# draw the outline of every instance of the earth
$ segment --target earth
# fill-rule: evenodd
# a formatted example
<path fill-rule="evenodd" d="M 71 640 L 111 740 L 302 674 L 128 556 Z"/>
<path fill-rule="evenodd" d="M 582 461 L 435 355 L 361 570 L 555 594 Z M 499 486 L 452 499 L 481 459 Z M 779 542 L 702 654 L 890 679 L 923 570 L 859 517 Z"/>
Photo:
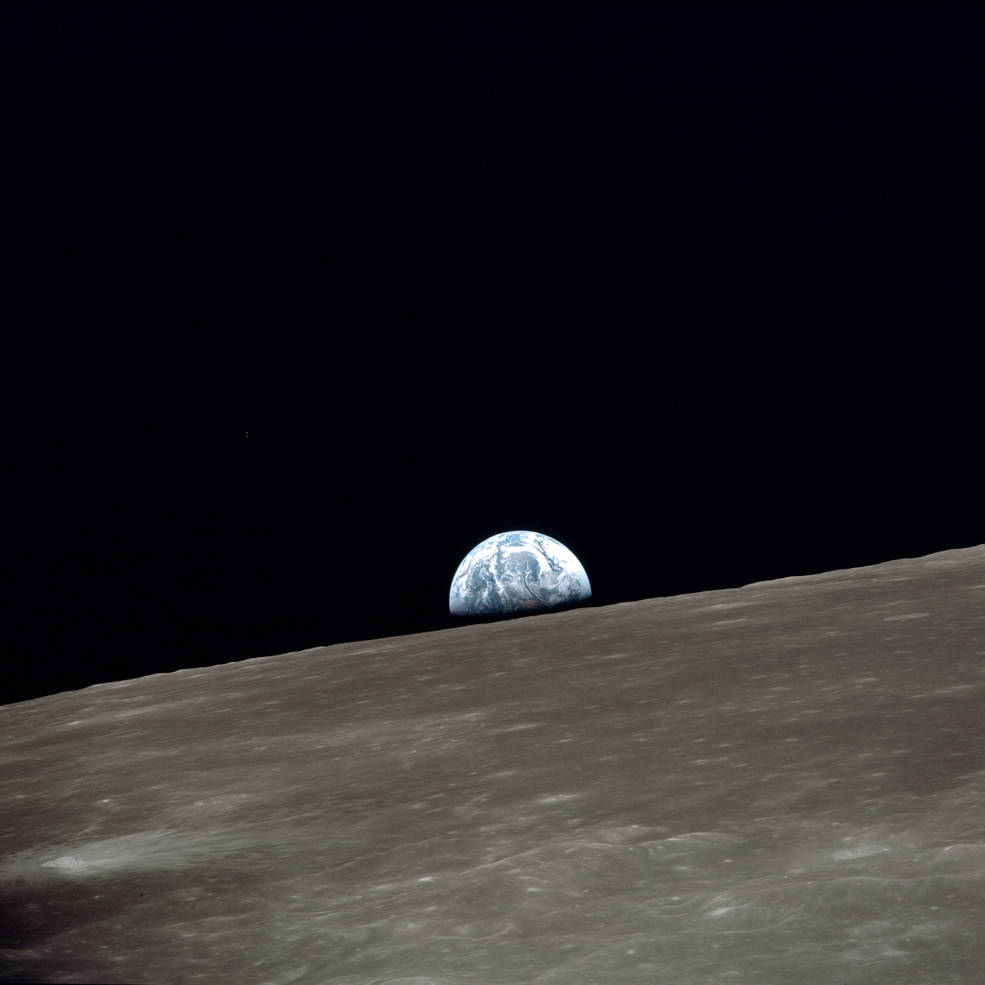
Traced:
<path fill-rule="evenodd" d="M 449 594 L 449 609 L 453 615 L 470 617 L 481 616 L 505 616 L 570 607 L 588 600 L 592 594 L 588 577 L 580 561 L 567 547 L 550 536 L 527 530 L 513 530 L 491 536 L 472 549 L 461 562 L 453 578 Z"/>

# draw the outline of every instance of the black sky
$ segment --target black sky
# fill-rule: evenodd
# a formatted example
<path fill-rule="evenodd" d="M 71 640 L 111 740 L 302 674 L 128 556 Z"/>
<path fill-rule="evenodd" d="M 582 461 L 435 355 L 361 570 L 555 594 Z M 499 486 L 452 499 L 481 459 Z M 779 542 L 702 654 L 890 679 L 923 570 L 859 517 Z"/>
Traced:
<path fill-rule="evenodd" d="M 138 674 L 446 626 L 447 585 L 463 553 L 492 532 L 523 526 L 560 538 L 585 562 L 598 605 L 910 556 L 985 541 L 979 481 L 981 170 L 981 13 L 966 7 L 832 12 L 652 11 L 584 5 L 535 15 L 501 7 L 321 10 L 253 5 L 222 15 L 179 7 L 158 13 L 97 4 L 80 13 L 6 12 L 5 48 L 15 100 L 8 122 L 11 316 L 6 454 L 14 503 L 8 515 L 12 641 L 7 700 Z"/>

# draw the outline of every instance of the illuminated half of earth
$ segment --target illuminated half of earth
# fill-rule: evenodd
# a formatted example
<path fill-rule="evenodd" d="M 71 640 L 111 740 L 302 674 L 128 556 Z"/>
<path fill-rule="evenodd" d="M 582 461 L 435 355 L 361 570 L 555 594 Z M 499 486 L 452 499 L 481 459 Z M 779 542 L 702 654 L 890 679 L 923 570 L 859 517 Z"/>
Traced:
<path fill-rule="evenodd" d="M 449 593 L 449 609 L 453 615 L 467 617 L 500 617 L 571 607 L 589 600 L 592 593 L 588 577 L 580 561 L 566 546 L 550 536 L 527 530 L 513 530 L 494 535 L 481 542 L 463 558 L 453 578 Z"/>

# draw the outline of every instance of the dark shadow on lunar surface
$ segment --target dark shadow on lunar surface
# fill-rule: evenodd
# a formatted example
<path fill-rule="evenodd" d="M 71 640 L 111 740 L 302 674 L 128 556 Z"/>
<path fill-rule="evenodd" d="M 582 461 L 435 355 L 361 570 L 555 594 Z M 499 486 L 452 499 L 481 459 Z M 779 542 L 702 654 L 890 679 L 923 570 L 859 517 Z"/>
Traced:
<path fill-rule="evenodd" d="M 90 687 L 1 708 L 0 981 L 344 983 L 348 985 L 672 983 L 954 985 L 985 980 L 985 741 L 985 547 L 716 591 L 498 621 L 419 635 L 364 641 Z"/>

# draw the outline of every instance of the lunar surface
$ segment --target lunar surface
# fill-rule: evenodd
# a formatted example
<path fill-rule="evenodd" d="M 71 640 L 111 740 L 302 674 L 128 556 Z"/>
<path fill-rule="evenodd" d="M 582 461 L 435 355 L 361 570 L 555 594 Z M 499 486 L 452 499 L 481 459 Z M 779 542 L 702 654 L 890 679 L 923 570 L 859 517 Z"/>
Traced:
<path fill-rule="evenodd" d="M 985 981 L 985 546 L 825 574 L 328 647 L 90 687 L 1 708 L 0 981 L 398 985 L 711 985 L 961 985 Z"/>

